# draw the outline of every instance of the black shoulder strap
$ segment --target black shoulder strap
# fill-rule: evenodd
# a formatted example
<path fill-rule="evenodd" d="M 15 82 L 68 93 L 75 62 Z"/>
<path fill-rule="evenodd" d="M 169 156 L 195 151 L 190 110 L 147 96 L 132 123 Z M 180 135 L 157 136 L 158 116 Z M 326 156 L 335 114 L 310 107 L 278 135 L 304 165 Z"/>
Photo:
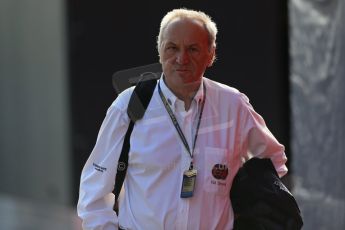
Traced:
<path fill-rule="evenodd" d="M 118 163 L 116 179 L 115 180 L 115 184 L 113 192 L 115 195 L 115 199 L 114 210 L 118 213 L 118 204 L 117 204 L 120 191 L 122 187 L 126 174 L 128 163 L 128 155 L 130 147 L 130 138 L 135 122 L 139 120 L 143 117 L 145 112 L 152 97 L 155 88 L 157 83 L 157 79 L 153 78 L 143 77 L 139 81 L 135 87 L 130 99 L 127 110 L 127 113 L 130 119 L 130 122 L 127 131 L 125 135 L 124 141 L 122 149 Z"/>

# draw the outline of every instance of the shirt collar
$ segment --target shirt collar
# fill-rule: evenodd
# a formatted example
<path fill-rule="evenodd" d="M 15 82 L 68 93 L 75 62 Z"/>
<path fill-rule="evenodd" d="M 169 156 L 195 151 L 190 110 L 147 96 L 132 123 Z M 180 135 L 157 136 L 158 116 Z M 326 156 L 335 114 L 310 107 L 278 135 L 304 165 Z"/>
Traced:
<path fill-rule="evenodd" d="M 173 110 L 174 112 L 175 110 L 175 104 L 178 99 L 175 95 L 167 86 L 164 81 L 164 77 L 163 72 L 159 81 L 160 86 L 163 93 L 166 99 Z M 193 99 L 197 104 L 197 109 L 199 110 L 200 105 L 201 106 L 204 95 L 204 82 L 202 79 L 200 86 Z"/>
<path fill-rule="evenodd" d="M 163 93 L 170 106 L 174 109 L 175 106 L 174 106 L 177 99 L 177 98 L 174 94 L 167 86 L 164 81 L 164 77 L 163 72 L 159 81 L 160 86 Z"/>
<path fill-rule="evenodd" d="M 204 83 L 203 78 L 201 82 L 201 83 L 197 92 L 195 96 L 194 95 L 194 99 L 197 103 L 199 107 L 202 102 L 204 98 Z"/>

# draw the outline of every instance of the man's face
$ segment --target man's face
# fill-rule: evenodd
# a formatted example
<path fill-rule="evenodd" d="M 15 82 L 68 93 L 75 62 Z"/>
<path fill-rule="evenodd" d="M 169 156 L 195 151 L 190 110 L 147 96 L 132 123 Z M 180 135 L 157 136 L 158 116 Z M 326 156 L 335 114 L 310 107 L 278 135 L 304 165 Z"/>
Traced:
<path fill-rule="evenodd" d="M 160 60 L 165 76 L 165 80 L 168 86 L 172 89 L 184 86 L 190 83 L 194 83 L 201 80 L 205 70 L 212 62 L 212 60 L 214 53 L 214 49 L 209 48 L 209 39 L 208 34 L 201 22 L 189 19 L 176 19 L 169 24 L 163 33 L 162 45 L 160 49 Z"/>

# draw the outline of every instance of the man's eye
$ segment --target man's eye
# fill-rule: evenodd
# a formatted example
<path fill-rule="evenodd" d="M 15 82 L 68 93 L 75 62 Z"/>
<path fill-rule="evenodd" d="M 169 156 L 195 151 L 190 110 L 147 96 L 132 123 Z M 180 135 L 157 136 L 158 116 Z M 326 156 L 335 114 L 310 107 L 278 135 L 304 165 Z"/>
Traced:
<path fill-rule="evenodd" d="M 192 47 L 188 49 L 192 52 L 198 52 L 199 50 L 199 49 L 195 47 Z"/>
<path fill-rule="evenodd" d="M 168 48 L 167 46 L 167 50 L 171 50 L 172 51 L 177 50 L 177 48 L 173 46 L 169 46 Z"/>

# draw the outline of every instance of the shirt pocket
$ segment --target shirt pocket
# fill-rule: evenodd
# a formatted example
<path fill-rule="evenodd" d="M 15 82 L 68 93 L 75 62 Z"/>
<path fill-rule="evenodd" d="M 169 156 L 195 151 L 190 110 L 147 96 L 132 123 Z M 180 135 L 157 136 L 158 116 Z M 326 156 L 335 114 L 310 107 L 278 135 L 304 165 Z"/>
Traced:
<path fill-rule="evenodd" d="M 204 190 L 207 192 L 212 193 L 216 195 L 228 195 L 230 187 L 230 175 L 229 160 L 228 162 L 230 152 L 226 149 L 207 147 L 205 149 L 205 157 L 204 186 Z"/>

